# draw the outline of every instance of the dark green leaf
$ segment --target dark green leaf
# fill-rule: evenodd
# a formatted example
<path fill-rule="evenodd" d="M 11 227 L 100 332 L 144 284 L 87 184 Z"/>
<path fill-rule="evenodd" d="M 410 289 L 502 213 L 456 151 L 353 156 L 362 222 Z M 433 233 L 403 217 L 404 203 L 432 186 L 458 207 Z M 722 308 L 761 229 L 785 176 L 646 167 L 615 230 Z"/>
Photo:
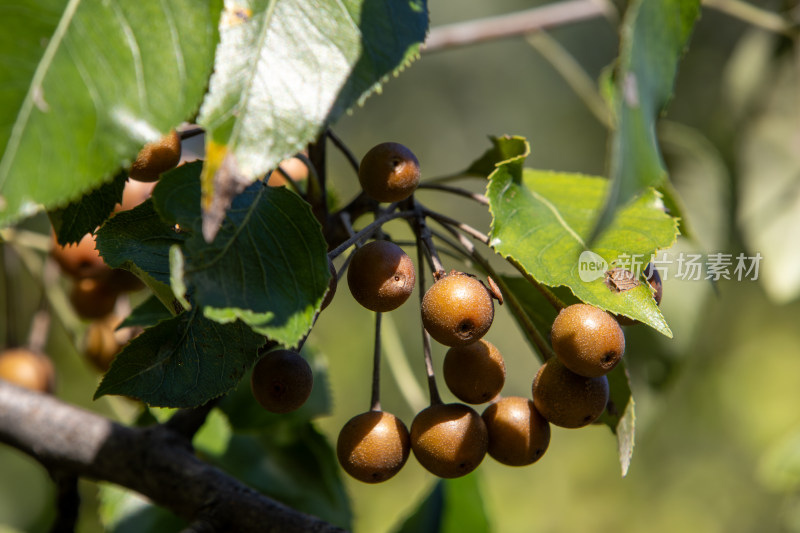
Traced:
<path fill-rule="evenodd" d="M 641 195 L 636 201 L 619 212 L 611 226 L 603 233 L 590 251 L 586 243 L 607 191 L 607 180 L 598 177 L 522 169 L 524 154 L 516 158 L 500 164 L 491 176 L 487 190 L 492 216 L 491 245 L 500 255 L 516 262 L 537 281 L 551 287 L 566 286 L 581 300 L 611 312 L 633 318 L 649 325 L 667 336 L 671 336 L 671 332 L 653 298 L 648 284 L 641 283 L 633 289 L 620 292 L 610 289 L 604 282 L 604 272 L 617 262 L 638 257 L 640 270 L 655 251 L 671 246 L 677 237 L 676 221 L 663 212 L 659 195 L 652 189 Z M 585 272 L 582 280 L 579 259 L 583 252 L 591 252 L 604 264 L 592 272 Z"/>
<path fill-rule="evenodd" d="M 186 235 L 175 231 L 174 227 L 164 222 L 155 211 L 151 201 L 147 201 L 131 210 L 120 212 L 101 227 L 96 236 L 97 248 L 105 261 L 113 268 L 122 268 L 132 272 L 145 282 L 166 307 L 175 309 L 173 302 L 175 298 L 169 286 L 169 247 L 174 244 L 180 244 L 186 239 Z"/>
<path fill-rule="evenodd" d="M 133 326 L 148 327 L 173 316 L 160 300 L 156 296 L 152 296 L 133 309 L 129 316 L 124 319 L 119 328 L 129 327 Z"/>
<path fill-rule="evenodd" d="M 643 193 L 650 187 L 659 187 L 667 176 L 656 138 L 656 120 L 671 98 L 679 61 L 688 43 L 691 32 L 700 13 L 700 0 L 634 0 L 629 5 L 621 29 L 620 53 L 617 65 L 613 102 L 616 119 L 616 127 L 609 146 L 609 167 L 611 182 L 602 213 L 592 233 L 592 242 L 612 221 L 617 211 L 635 197 Z"/>
<path fill-rule="evenodd" d="M 223 469 L 261 492 L 298 510 L 315 515 L 338 526 L 351 529 L 352 516 L 349 501 L 341 478 L 340 469 L 334 451 L 323 435 L 317 431 L 310 422 L 298 423 L 287 422 L 279 425 L 272 425 L 266 430 L 253 434 L 234 434 L 224 456 L 211 458 Z"/>
<path fill-rule="evenodd" d="M 434 485 L 427 497 L 423 499 L 414 511 L 394 533 L 440 533 L 445 504 L 444 497 L 444 480 L 440 479 Z"/>
<path fill-rule="evenodd" d="M 49 213 L 50 220 L 56 233 L 59 244 L 63 245 L 79 242 L 86 233 L 94 232 L 109 216 L 117 203 L 121 202 L 123 192 L 127 178 L 127 172 L 119 172 L 112 181 L 105 183 L 85 196 L 61 209 L 57 209 Z"/>
<path fill-rule="evenodd" d="M 153 198 L 157 209 L 165 219 L 177 221 L 190 235 L 183 248 L 185 282 L 195 302 L 202 307 L 206 316 L 221 323 L 241 319 L 255 330 L 286 346 L 293 346 L 308 332 L 328 286 L 330 274 L 327 264 L 327 245 L 308 204 L 295 194 L 283 188 L 264 187 L 260 182 L 252 185 L 234 199 L 224 224 L 212 243 L 207 243 L 201 234 L 199 165 L 182 172 L 176 169 L 154 189 Z"/>
<path fill-rule="evenodd" d="M 263 337 L 254 333 L 241 322 L 222 324 L 209 320 L 194 311 L 160 322 L 132 340 L 115 359 L 96 392 L 95 398 L 108 394 L 117 394 L 137 398 L 150 405 L 161 407 L 192 407 L 200 405 L 233 389 L 257 359 L 257 350 L 264 342 Z"/>
<path fill-rule="evenodd" d="M 396 73 L 416 57 L 428 26 L 427 6 L 425 0 L 399 0 L 391 2 L 378 2 L 361 0 L 285 0 L 278 2 L 254 0 L 248 9 L 238 8 L 238 12 L 226 11 L 221 27 L 221 41 L 208 94 L 201 110 L 199 121 L 209 132 L 209 140 L 233 153 L 239 167 L 246 177 L 252 179 L 275 167 L 280 160 L 300 150 L 317 137 L 324 127 L 379 88 L 392 73 Z"/>
<path fill-rule="evenodd" d="M 173 0 L 161 2 L 71 2 L 52 0 L 9 0 L 0 7 L 0 49 L 14 52 L 0 55 L 0 225 L 8 224 L 35 211 L 41 203 L 49 210 L 61 207 L 112 178 L 121 166 L 128 165 L 141 147 L 194 115 L 205 92 L 218 39 L 218 23 L 223 0 Z"/>
<path fill-rule="evenodd" d="M 253 397 L 250 387 L 249 379 L 243 379 L 237 389 L 223 399 L 219 406 L 222 411 L 226 413 L 231 424 L 235 430 L 242 431 L 262 429 L 263 430 L 290 422 L 299 424 L 330 413 L 331 409 L 331 394 L 329 381 L 327 360 L 318 352 L 306 344 L 301 353 L 311 366 L 314 378 L 313 388 L 310 396 L 303 406 L 291 413 L 277 414 L 266 411 Z"/>
<path fill-rule="evenodd" d="M 478 474 L 473 473 L 460 478 L 439 480 L 433 487 L 430 493 L 420 504 L 414 512 L 397 531 L 397 533 L 461 533 L 467 531 L 471 533 L 483 533 L 491 530 L 483 503 Z"/>

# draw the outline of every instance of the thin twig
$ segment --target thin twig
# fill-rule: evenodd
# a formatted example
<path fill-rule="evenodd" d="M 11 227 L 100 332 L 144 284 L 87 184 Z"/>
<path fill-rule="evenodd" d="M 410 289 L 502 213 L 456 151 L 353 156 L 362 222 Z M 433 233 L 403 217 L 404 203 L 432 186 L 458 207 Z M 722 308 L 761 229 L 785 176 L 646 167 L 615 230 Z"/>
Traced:
<path fill-rule="evenodd" d="M 200 127 L 190 127 L 183 130 L 178 131 L 181 141 L 186 140 L 191 138 L 205 133 L 204 129 Z"/>
<path fill-rule="evenodd" d="M 442 403 L 436 383 L 432 359 L 431 344 L 430 335 L 422 324 L 423 353 L 425 364 L 428 383 L 430 405 L 436 405 Z M 425 281 L 424 270 L 420 267 L 418 276 L 420 305 L 422 305 L 425 293 Z M 424 261 L 424 247 L 421 239 L 418 235 L 417 245 L 418 257 L 418 264 L 421 265 Z"/>
<path fill-rule="evenodd" d="M 615 17 L 607 2 L 595 0 L 567 0 L 518 12 L 432 28 L 426 40 L 423 52 L 433 52 L 497 39 L 523 35 L 530 32 L 574 23 L 600 17 Z"/>
<path fill-rule="evenodd" d="M 796 37 L 798 33 L 797 26 L 777 13 L 771 12 L 761 8 L 753 4 L 740 0 L 703 0 L 703 5 L 721 12 L 750 24 L 772 32 L 781 34 L 790 37 Z"/>
<path fill-rule="evenodd" d="M 427 208 L 423 208 L 423 213 L 440 223 L 454 227 L 466 233 L 480 242 L 488 246 L 490 241 L 487 235 L 473 227 L 469 225 L 437 212 L 431 210 Z"/>
<path fill-rule="evenodd" d="M 475 201 L 483 205 L 489 205 L 489 200 L 485 195 L 473 192 L 463 188 L 436 183 L 423 182 L 419 184 L 418 189 L 440 190 L 465 197 Z"/>
<path fill-rule="evenodd" d="M 373 358 L 373 365 L 372 388 L 370 411 L 381 411 L 380 394 L 380 365 L 381 343 L 381 324 L 382 312 L 375 312 L 375 336 Z"/>
<path fill-rule="evenodd" d="M 279 172 L 287 183 L 300 197 L 304 197 L 304 192 L 300 189 L 299 185 L 279 163 L 275 170 Z M 265 180 L 265 185 L 268 185 L 269 175 L 266 181 Z"/>
<path fill-rule="evenodd" d="M 179 435 L 180 435 L 190 442 L 199 429 L 203 426 L 209 414 L 218 403 L 220 402 L 221 398 L 215 398 L 203 405 L 198 407 L 186 409 L 182 409 L 176 412 L 169 420 L 164 423 L 164 426 Z"/>
<path fill-rule="evenodd" d="M 411 218 L 417 215 L 415 211 L 395 211 L 397 212 L 386 213 L 379 216 L 371 223 L 359 231 L 333 250 L 328 253 L 329 258 L 333 260 L 343 252 L 358 241 L 368 237 L 384 224 L 392 220 L 399 218 Z"/>
<path fill-rule="evenodd" d="M 427 256 L 430 260 L 430 264 L 434 274 L 434 278 L 437 279 L 444 273 L 444 268 L 435 245 L 432 240 L 430 230 L 425 221 L 423 207 L 414 199 L 414 210 L 417 215 L 412 222 L 412 228 L 416 234 L 418 241 L 423 244 L 428 253 Z"/>
<path fill-rule="evenodd" d="M 356 174 L 358 174 L 360 163 L 359 161 L 352 152 L 340 138 L 328 127 L 326 134 L 333 143 L 342 153 L 348 161 Z"/>

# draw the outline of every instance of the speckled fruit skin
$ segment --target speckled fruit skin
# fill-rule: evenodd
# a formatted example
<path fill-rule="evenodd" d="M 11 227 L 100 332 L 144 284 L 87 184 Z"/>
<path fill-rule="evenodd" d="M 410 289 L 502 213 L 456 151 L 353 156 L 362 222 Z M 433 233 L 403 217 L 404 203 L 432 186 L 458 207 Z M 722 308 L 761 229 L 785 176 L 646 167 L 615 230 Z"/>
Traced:
<path fill-rule="evenodd" d="M 486 340 L 481 340 L 467 345 L 451 347 L 446 354 L 443 365 L 443 373 L 445 381 L 449 389 L 459 400 L 471 404 L 479 404 L 487 402 L 497 396 L 503 388 L 506 374 L 504 360 L 498 349 Z"/>
<path fill-rule="evenodd" d="M 485 456 L 488 446 L 488 432 L 482 418 L 471 407 L 458 403 L 435 404 L 418 413 L 411 426 L 411 447 L 417 460 L 425 469 L 441 478 L 456 478 L 467 474 L 477 468 Z"/>
<path fill-rule="evenodd" d="M 397 202 L 408 198 L 418 186 L 420 178 L 420 169 L 418 160 L 412 151 L 403 145 L 395 142 L 384 142 L 370 149 L 360 162 L 358 176 L 362 188 L 367 195 L 380 202 Z"/>
<path fill-rule="evenodd" d="M 8 348 L 0 353 L 0 378 L 24 388 L 43 393 L 52 393 L 54 389 L 55 371 L 50 359 L 46 356 L 25 348 Z"/>
<path fill-rule="evenodd" d="M 251 377 L 251 390 L 254 397 L 263 408 L 269 411 L 277 413 L 285 413 L 293 411 L 302 406 L 310 395 L 313 385 L 313 375 L 310 367 L 303 357 L 291 350 L 274 350 L 266 354 L 255 364 Z"/>
<path fill-rule="evenodd" d="M 590 378 L 578 375 L 566 368 L 558 358 L 551 358 L 542 365 L 533 382 L 532 389 L 534 405 L 541 415 L 552 424 L 567 428 L 578 428 L 590 424 L 602 414 L 608 402 L 609 394 L 608 380 L 605 376 Z"/>
<path fill-rule="evenodd" d="M 409 256 L 397 245 L 389 241 L 381 240 L 367 243 L 354 253 L 347 274 L 348 285 L 355 300 L 368 309 L 378 312 L 386 312 L 394 310 L 404 303 L 412 293 L 416 280 L 415 268 Z"/>
<path fill-rule="evenodd" d="M 181 150 L 181 142 L 179 134 L 174 130 L 157 141 L 146 144 L 140 151 L 130 169 L 129 178 L 143 182 L 152 182 L 159 179 L 160 174 L 175 167 L 180 162 Z"/>
<path fill-rule="evenodd" d="M 484 410 L 482 417 L 487 427 L 489 438 L 488 454 L 502 464 L 512 466 L 523 466 L 531 464 L 539 460 L 545 453 L 549 445 L 551 433 L 549 423 L 536 409 L 533 402 L 527 398 L 511 396 L 502 398 L 491 404 Z"/>
<path fill-rule="evenodd" d="M 353 478 L 366 483 L 379 483 L 389 479 L 399 472 L 407 461 L 410 451 L 410 438 L 408 430 L 401 420 L 389 413 L 381 411 L 369 411 L 352 417 L 340 431 L 337 443 L 337 457 L 342 468 Z"/>
<path fill-rule="evenodd" d="M 429 288 L 424 296 L 421 306 L 423 326 L 437 342 L 447 346 L 466 345 L 477 341 L 482 338 L 491 326 L 494 316 L 494 308 L 492 299 L 487 289 L 479 280 L 465 274 L 454 272 L 443 277 Z"/>
<path fill-rule="evenodd" d="M 607 374 L 619 363 L 625 351 L 625 336 L 619 324 L 612 315 L 596 307 L 585 304 L 575 304 L 562 309 L 554 321 L 551 333 L 551 342 L 555 353 L 567 368 L 580 375 L 588 377 L 597 377 Z"/>

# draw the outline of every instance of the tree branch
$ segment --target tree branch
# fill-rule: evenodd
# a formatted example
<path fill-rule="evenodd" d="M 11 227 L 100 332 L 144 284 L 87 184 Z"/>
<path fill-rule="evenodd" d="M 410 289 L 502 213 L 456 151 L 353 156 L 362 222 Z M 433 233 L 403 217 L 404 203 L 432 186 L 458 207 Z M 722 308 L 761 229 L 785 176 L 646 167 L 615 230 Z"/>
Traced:
<path fill-rule="evenodd" d="M 509 14 L 436 27 L 431 29 L 423 49 L 424 52 L 431 52 L 493 40 L 527 34 L 531 32 L 605 16 L 610 17 L 615 16 L 607 1 L 601 0 L 566 0 L 563 1 Z"/>
<path fill-rule="evenodd" d="M 132 428 L 120 425 L 98 415 L 64 403 L 53 397 L 32 392 L 0 380 L 0 442 L 8 444 L 33 457 L 51 471 L 56 471 L 65 476 L 71 475 L 114 483 L 138 492 L 196 526 L 203 523 L 202 531 L 274 532 L 339 532 L 344 531 L 313 516 L 304 514 L 261 494 L 218 469 L 198 459 L 185 439 L 166 427 Z"/>

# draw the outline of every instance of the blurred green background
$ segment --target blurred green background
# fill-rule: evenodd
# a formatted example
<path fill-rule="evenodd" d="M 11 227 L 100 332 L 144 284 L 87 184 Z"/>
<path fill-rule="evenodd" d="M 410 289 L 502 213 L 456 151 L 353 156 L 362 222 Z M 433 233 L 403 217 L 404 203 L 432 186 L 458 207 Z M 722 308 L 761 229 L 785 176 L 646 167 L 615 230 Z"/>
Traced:
<path fill-rule="evenodd" d="M 554 428 L 550 448 L 540 462 L 525 468 L 503 467 L 488 457 L 475 473 L 492 529 L 497 532 L 640 531 L 744 532 L 761 531 L 800 531 L 800 176 L 800 53 L 795 43 L 706 8 L 680 68 L 675 96 L 659 133 L 671 178 L 684 201 L 687 235 L 672 252 L 762 254 L 759 281 L 685 281 L 666 275 L 662 308 L 675 336 L 669 340 L 642 326 L 628 327 L 626 359 L 631 373 L 637 420 L 636 447 L 628 476 L 621 479 L 614 435 L 604 425 L 572 430 Z M 607 132 L 549 62 L 521 37 L 423 55 L 421 59 L 333 128 L 358 157 L 382 140 L 400 141 L 417 152 L 425 180 L 463 169 L 489 146 L 486 135 L 510 134 L 527 136 L 533 148 L 527 166 L 604 175 Z M 334 413 L 318 420 L 318 426 L 332 443 L 347 418 L 369 409 L 373 316 L 358 306 L 342 283 L 330 311 L 322 313 L 309 342 L 328 358 Z M 416 295 L 386 321 L 383 406 L 410 424 L 420 400 L 415 396 L 424 375 Z M 21 531 L 46 531 L 52 516 L 53 489 L 42 467 L 6 447 L 0 447 L 0 523 Z M 390 482 L 372 487 L 346 478 L 358 532 L 379 533 L 392 530 L 425 497 L 435 480 L 412 459 Z M 99 377 L 83 363 L 61 325 L 55 322 L 48 347 L 59 372 L 58 396 L 113 416 L 129 417 L 136 408 L 122 399 L 90 400 Z M 549 32 L 595 80 L 616 56 L 618 43 L 613 22 L 597 19 Z M 512 317 L 501 307 L 487 338 L 504 353 L 509 379 L 503 394 L 527 395 L 539 362 L 518 331 Z M 432 26 L 531 7 L 525 1 L 471 2 L 442 0 L 430 4 Z M 420 201 L 487 231 L 489 218 L 470 202 L 423 190 Z M 343 158 L 331 148 L 331 174 L 338 197 L 344 202 L 357 190 L 357 180 Z M 90 506 L 82 515 L 81 531 L 98 531 L 100 522 L 90 512 L 95 486 L 87 482 L 81 486 Z M 32 291 L 18 317 L 30 316 L 36 306 L 35 283 L 28 278 L 19 285 Z M 397 375 L 397 358 L 408 357 L 415 383 Z M 797 3 L 759 2 L 768 10 L 797 9 Z M 401 222 L 385 228 L 395 239 L 409 238 Z M 481 180 L 465 180 L 463 186 L 482 192 Z M 469 270 L 467 266 L 445 257 L 445 267 Z M 444 350 L 436 346 L 433 359 L 440 368 Z M 7 267 L 4 275 L 25 276 Z"/>

